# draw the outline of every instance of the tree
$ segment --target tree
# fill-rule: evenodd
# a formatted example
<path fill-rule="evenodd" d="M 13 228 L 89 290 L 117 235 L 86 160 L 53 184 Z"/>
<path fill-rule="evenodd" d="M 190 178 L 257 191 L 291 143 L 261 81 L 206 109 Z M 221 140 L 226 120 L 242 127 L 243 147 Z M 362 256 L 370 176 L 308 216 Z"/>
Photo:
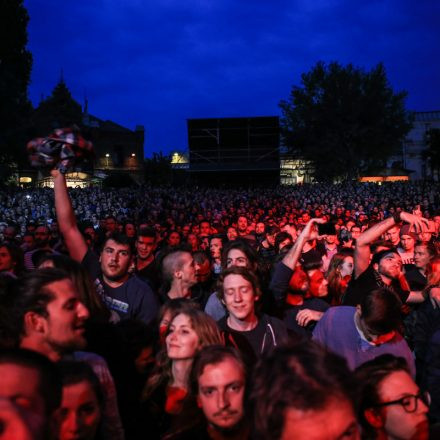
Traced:
<path fill-rule="evenodd" d="M 75 125 L 81 128 L 82 120 L 82 110 L 81 105 L 74 100 L 62 77 L 59 82 L 54 88 L 50 97 L 40 102 L 39 106 L 35 110 L 32 116 L 32 121 L 35 131 L 38 136 L 46 136 L 55 128 L 69 127 Z"/>
<path fill-rule="evenodd" d="M 171 155 L 165 155 L 161 152 L 157 153 L 153 153 L 152 158 L 146 158 L 144 161 L 145 174 L 146 178 L 146 182 L 155 185 L 162 185 L 171 184 L 173 179 L 171 163 Z"/>
<path fill-rule="evenodd" d="M 398 148 L 411 127 L 410 117 L 404 106 L 406 92 L 394 93 L 387 79 L 384 67 L 381 63 L 368 72 L 349 64 L 345 67 L 336 62 L 328 64 L 319 61 L 310 71 L 301 75 L 301 86 L 293 86 L 289 99 L 279 102 L 282 110 L 281 129 L 283 142 L 291 151 L 314 163 L 316 179 L 322 181 L 346 180 L 355 178 L 364 170 L 372 166 L 385 166 L 387 160 Z"/>
<path fill-rule="evenodd" d="M 0 0 L 0 163 L 10 165 L 14 162 L 19 162 L 24 156 L 26 137 L 27 123 L 32 107 L 27 95 L 32 63 L 32 54 L 26 49 L 27 39 L 27 26 L 29 18 L 22 0 Z M 11 167 L 5 167 L 1 170 L 3 179 L 11 171 Z"/>
<path fill-rule="evenodd" d="M 432 177 L 435 178 L 437 175 L 437 181 L 440 177 L 440 129 L 434 128 L 427 131 L 425 137 L 425 141 L 427 145 L 427 149 L 423 150 L 423 157 L 425 160 L 428 159 Z"/>

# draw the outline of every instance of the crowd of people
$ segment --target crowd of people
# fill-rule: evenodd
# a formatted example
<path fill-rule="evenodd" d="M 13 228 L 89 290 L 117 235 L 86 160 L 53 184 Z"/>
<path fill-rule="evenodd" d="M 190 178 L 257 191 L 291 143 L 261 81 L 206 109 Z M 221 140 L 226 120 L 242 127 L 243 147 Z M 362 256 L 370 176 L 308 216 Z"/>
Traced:
<path fill-rule="evenodd" d="M 112 440 L 133 439 L 417 439 L 440 438 L 440 185 L 436 183 L 342 184 L 334 185 L 312 184 L 289 188 L 219 189 L 206 188 L 68 189 L 64 174 L 52 170 L 53 189 L 0 191 L 0 439 Z"/>

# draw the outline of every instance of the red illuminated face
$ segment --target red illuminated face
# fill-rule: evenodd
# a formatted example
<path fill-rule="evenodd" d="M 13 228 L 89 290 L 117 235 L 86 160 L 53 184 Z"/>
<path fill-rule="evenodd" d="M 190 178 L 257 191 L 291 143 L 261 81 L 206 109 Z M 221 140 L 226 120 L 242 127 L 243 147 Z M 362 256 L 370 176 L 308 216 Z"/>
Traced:
<path fill-rule="evenodd" d="M 252 284 L 241 275 L 237 274 L 230 274 L 225 277 L 223 284 L 223 302 L 227 309 L 231 318 L 237 321 L 249 321 L 254 318 L 255 313 L 254 308 L 255 302 L 258 298 L 255 294 Z"/>
<path fill-rule="evenodd" d="M 5 247 L 0 247 L 0 272 L 5 271 L 9 271 L 13 269 L 14 263 L 8 249 Z"/>
<path fill-rule="evenodd" d="M 323 273 L 318 269 L 308 271 L 310 287 L 309 290 L 310 294 L 315 297 L 323 297 L 327 296 L 328 292 L 328 282 L 325 278 Z"/>
<path fill-rule="evenodd" d="M 138 236 L 135 246 L 136 246 L 137 253 L 137 257 L 142 260 L 147 260 L 152 254 L 156 248 L 156 241 L 154 237 Z"/>
<path fill-rule="evenodd" d="M 375 269 L 382 275 L 391 279 L 396 279 L 400 276 L 402 269 L 402 261 L 400 255 L 396 253 L 392 252 L 383 257 L 378 264 L 375 265 Z"/>
<path fill-rule="evenodd" d="M 45 428 L 48 421 L 46 411 L 45 403 L 40 388 L 40 374 L 36 369 L 23 366 L 13 363 L 4 363 L 0 365 L 0 376 L 2 379 L 0 382 L 0 398 L 12 402 L 20 411 L 20 413 L 25 420 L 33 435 L 32 438 L 38 439 L 42 439 Z M 1 432 L 6 436 L 3 438 L 19 438 L 15 436 L 7 437 L 7 433 Z M 2 411 L 2 419 L 4 415 Z"/>
<path fill-rule="evenodd" d="M 291 278 L 289 283 L 289 287 L 294 291 L 300 291 L 305 292 L 310 289 L 309 288 L 309 281 L 307 275 L 304 271 L 296 269 Z"/>
<path fill-rule="evenodd" d="M 284 423 L 281 440 L 320 440 L 324 439 L 329 440 L 360 440 L 360 435 L 356 418 L 352 404 L 345 398 L 334 398 L 329 400 L 325 406 L 318 409 L 302 410 L 294 408 L 287 408 L 284 417 Z"/>
<path fill-rule="evenodd" d="M 96 394 L 90 382 L 85 380 L 78 383 L 67 385 L 63 387 L 62 403 L 60 409 L 60 425 L 59 440 L 94 440 L 101 418 L 101 411 Z"/>
<path fill-rule="evenodd" d="M 352 275 L 354 267 L 354 261 L 353 257 L 349 256 L 345 257 L 341 265 L 340 266 L 340 273 L 341 277 L 350 276 Z"/>
<path fill-rule="evenodd" d="M 172 321 L 169 327 L 169 332 L 166 338 L 166 344 L 168 357 L 173 360 L 193 359 L 200 347 L 200 343 L 199 338 L 192 325 L 190 318 L 182 313 L 176 316 Z"/>
<path fill-rule="evenodd" d="M 412 236 L 408 235 L 402 235 L 401 238 L 400 242 L 403 249 L 408 252 L 409 251 L 413 251 L 415 242 L 415 240 Z"/>
<path fill-rule="evenodd" d="M 131 251 L 129 245 L 116 243 L 113 239 L 109 239 L 105 244 L 100 257 L 101 267 L 104 277 L 112 281 L 116 281 L 126 276 L 131 262 Z"/>
<path fill-rule="evenodd" d="M 417 246 L 415 247 L 414 256 L 414 262 L 416 267 L 420 269 L 425 269 L 431 259 L 431 256 L 426 246 Z"/>
<path fill-rule="evenodd" d="M 212 238 L 209 245 L 210 251 L 211 254 L 213 258 L 219 258 L 221 257 L 222 245 L 222 240 L 219 238 Z"/>
<path fill-rule="evenodd" d="M 237 227 L 240 232 L 246 232 L 248 226 L 248 222 L 246 217 L 241 217 L 243 216 L 239 217 L 237 223 Z"/>
<path fill-rule="evenodd" d="M 387 405 L 381 408 L 381 417 L 384 423 L 383 428 L 387 438 L 392 439 L 411 440 L 409 439 L 426 440 L 429 438 L 427 415 L 428 408 L 422 400 L 418 398 L 416 410 L 412 412 L 404 411 L 405 400 L 400 404 Z M 379 386 L 379 393 L 381 402 L 392 402 L 403 398 L 410 395 L 417 395 L 420 391 L 418 387 L 409 374 L 404 371 L 397 371 L 392 373 L 383 379 Z"/>
<path fill-rule="evenodd" d="M 243 417 L 243 405 L 245 382 L 245 378 L 244 373 L 237 362 L 231 358 L 226 358 L 219 363 L 206 365 L 202 373 L 198 379 L 199 392 L 197 398 L 198 403 L 202 410 L 208 422 L 214 426 L 224 429 L 230 429 L 237 425 Z"/>

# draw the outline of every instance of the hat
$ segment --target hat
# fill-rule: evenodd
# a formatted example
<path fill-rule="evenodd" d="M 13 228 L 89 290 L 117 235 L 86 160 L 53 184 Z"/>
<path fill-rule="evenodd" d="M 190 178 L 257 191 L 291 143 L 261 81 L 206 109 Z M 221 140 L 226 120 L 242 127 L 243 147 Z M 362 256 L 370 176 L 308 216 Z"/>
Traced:
<path fill-rule="evenodd" d="M 411 231 L 411 225 L 407 224 L 406 224 L 401 227 L 399 235 L 401 238 L 403 235 L 407 235 L 412 237 L 416 239 L 417 235 L 414 231 Z"/>

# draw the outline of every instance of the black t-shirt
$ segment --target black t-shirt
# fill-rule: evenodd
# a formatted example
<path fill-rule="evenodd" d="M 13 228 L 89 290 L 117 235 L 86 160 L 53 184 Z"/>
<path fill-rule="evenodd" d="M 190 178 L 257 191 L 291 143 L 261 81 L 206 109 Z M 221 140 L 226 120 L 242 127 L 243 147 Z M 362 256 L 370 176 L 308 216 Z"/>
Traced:
<path fill-rule="evenodd" d="M 330 306 L 327 302 L 322 299 L 318 298 L 308 298 L 304 300 L 302 305 L 290 307 L 286 310 L 284 318 L 284 322 L 289 330 L 291 330 L 297 334 L 302 336 L 311 337 L 314 328 L 316 324 L 316 321 L 311 321 L 305 328 L 299 325 L 296 320 L 297 315 L 300 310 L 308 309 L 316 311 L 323 312 L 327 311 Z"/>
<path fill-rule="evenodd" d="M 386 286 L 381 279 L 379 274 L 371 267 L 367 268 L 356 280 L 353 276 L 350 281 L 343 299 L 342 304 L 345 306 L 352 306 L 356 307 L 368 293 L 376 289 L 385 288 L 397 294 L 401 301 L 405 303 L 409 295 L 409 291 L 405 291 L 400 287 L 400 283 L 394 279 L 390 286 Z"/>
<path fill-rule="evenodd" d="M 423 290 L 426 286 L 427 282 L 427 278 L 414 266 L 412 269 L 408 270 L 405 274 L 405 276 L 412 291 L 419 291 Z"/>
<path fill-rule="evenodd" d="M 230 328 L 227 322 L 228 315 L 218 321 L 219 328 L 225 332 L 225 341 L 226 345 L 232 345 L 239 349 L 245 357 L 248 362 L 255 362 L 262 354 L 271 350 L 276 346 L 284 342 L 288 339 L 287 329 L 284 323 L 278 319 L 264 314 L 260 314 L 257 326 L 253 329 L 249 331 L 238 331 Z"/>
<path fill-rule="evenodd" d="M 117 288 L 113 288 L 109 286 L 103 281 L 99 258 L 94 252 L 88 250 L 81 264 L 89 271 L 97 291 L 101 296 L 106 305 L 117 313 L 121 319 L 133 318 L 149 323 L 155 319 L 158 313 L 159 307 L 159 303 L 157 298 L 147 283 L 136 276 L 130 277 L 127 281 Z"/>
<path fill-rule="evenodd" d="M 138 277 L 149 284 L 153 291 L 157 292 L 160 285 L 159 271 L 156 264 L 156 260 L 154 260 L 142 269 L 135 272 Z"/>

